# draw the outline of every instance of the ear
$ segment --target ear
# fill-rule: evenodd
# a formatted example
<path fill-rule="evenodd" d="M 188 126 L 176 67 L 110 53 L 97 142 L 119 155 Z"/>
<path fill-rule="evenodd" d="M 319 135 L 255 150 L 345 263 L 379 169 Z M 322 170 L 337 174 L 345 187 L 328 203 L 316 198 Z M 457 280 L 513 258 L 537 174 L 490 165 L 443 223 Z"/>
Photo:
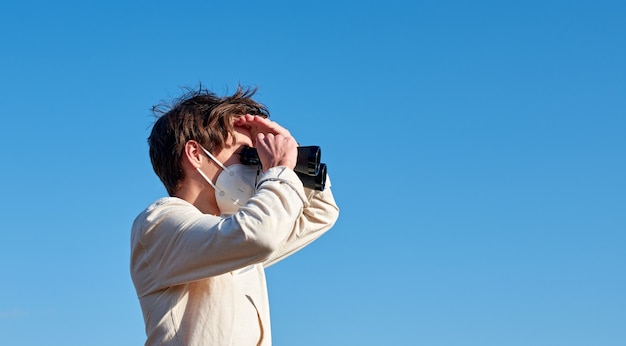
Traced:
<path fill-rule="evenodd" d="M 185 144 L 184 151 L 182 158 L 183 160 L 194 168 L 200 168 L 202 161 L 206 158 L 205 154 L 203 150 L 198 142 L 194 140 L 190 140 Z"/>

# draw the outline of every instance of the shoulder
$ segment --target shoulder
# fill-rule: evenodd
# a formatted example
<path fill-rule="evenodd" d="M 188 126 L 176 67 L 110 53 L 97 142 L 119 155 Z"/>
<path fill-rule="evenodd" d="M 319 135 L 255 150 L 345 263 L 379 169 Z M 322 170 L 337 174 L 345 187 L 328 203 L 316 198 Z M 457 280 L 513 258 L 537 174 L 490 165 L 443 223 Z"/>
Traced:
<path fill-rule="evenodd" d="M 151 204 L 140 213 L 137 217 L 137 219 L 143 219 L 152 217 L 159 214 L 171 212 L 176 211 L 188 211 L 192 212 L 195 211 L 200 212 L 197 208 L 188 202 L 182 199 L 175 197 L 164 197 L 157 200 Z"/>
<path fill-rule="evenodd" d="M 166 224 L 172 225 L 180 222 L 183 220 L 195 217 L 200 217 L 204 215 L 194 206 L 190 203 L 182 199 L 174 197 L 165 197 L 157 200 L 144 209 L 135 219 L 133 223 L 132 230 L 133 235 L 137 233 L 142 234 L 148 232 L 155 227 L 159 225 Z"/>

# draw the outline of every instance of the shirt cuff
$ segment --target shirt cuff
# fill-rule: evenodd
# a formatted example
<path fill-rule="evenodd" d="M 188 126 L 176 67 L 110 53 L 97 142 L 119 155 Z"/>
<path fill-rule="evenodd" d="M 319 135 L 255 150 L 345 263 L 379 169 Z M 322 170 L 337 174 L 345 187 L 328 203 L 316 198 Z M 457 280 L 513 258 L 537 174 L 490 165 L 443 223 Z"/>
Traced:
<path fill-rule="evenodd" d="M 266 172 L 262 174 L 257 185 L 257 189 L 263 184 L 267 182 L 272 181 L 278 182 L 282 184 L 285 184 L 295 192 L 301 200 L 304 206 L 307 207 L 309 203 L 305 190 L 301 181 L 293 170 L 287 167 L 282 166 L 278 166 L 269 168 Z"/>

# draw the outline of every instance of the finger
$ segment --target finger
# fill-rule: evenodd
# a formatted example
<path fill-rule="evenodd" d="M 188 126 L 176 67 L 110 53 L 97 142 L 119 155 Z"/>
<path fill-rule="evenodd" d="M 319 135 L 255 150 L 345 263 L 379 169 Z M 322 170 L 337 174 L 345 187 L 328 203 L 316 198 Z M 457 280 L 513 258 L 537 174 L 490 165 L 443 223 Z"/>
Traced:
<path fill-rule="evenodd" d="M 268 119 L 258 116 L 247 115 L 243 116 L 238 124 L 241 126 L 249 126 L 258 132 L 262 132 L 278 134 L 282 134 L 286 136 L 290 136 L 289 131 L 277 123 Z"/>
<path fill-rule="evenodd" d="M 249 114 L 245 114 L 247 115 L 238 116 L 235 118 L 234 125 L 237 126 L 247 126 L 249 127 L 252 120 L 254 116 L 253 116 Z"/>

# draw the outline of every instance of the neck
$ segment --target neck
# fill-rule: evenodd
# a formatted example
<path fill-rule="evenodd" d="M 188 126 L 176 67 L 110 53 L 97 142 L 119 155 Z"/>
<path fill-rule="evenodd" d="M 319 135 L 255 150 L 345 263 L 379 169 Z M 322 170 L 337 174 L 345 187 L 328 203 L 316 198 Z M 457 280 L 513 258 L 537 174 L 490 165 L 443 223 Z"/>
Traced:
<path fill-rule="evenodd" d="M 180 198 L 192 204 L 203 213 L 218 216 L 221 214 L 217 205 L 214 188 L 203 181 L 183 181 L 180 187 L 176 193 L 176 197 Z"/>

